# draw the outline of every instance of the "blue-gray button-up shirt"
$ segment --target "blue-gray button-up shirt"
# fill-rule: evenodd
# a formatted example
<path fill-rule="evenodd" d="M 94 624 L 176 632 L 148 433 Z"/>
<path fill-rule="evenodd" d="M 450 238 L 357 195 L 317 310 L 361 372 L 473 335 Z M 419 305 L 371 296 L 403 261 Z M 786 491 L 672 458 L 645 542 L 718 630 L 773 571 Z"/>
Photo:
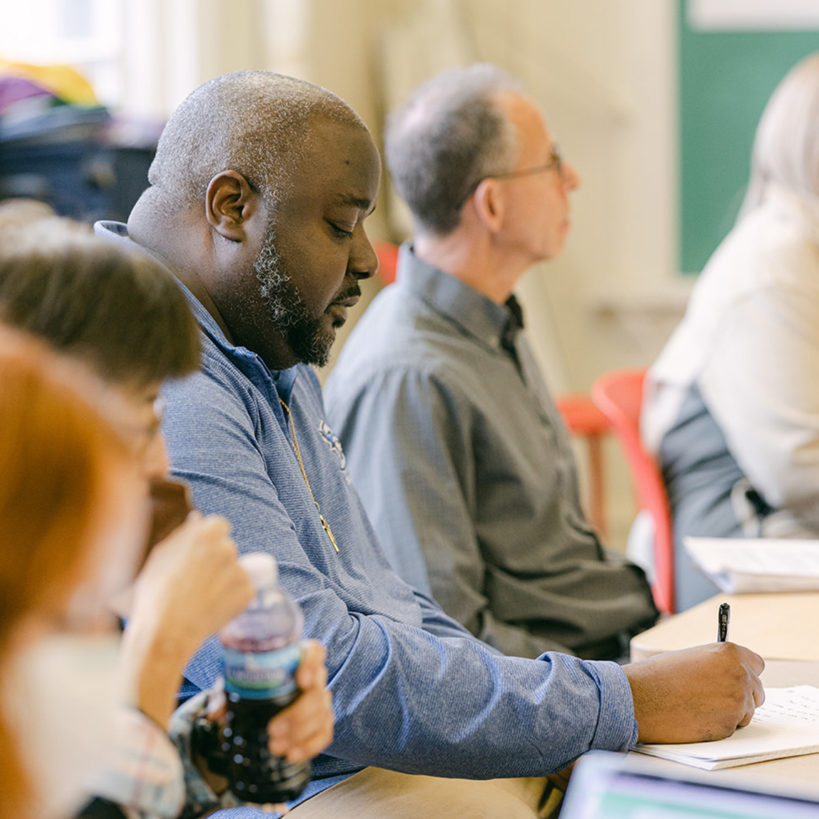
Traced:
<path fill-rule="evenodd" d="M 535 657 L 548 650 L 572 651 L 582 656 L 612 659 L 622 655 L 625 636 L 651 626 L 657 615 L 643 572 L 616 554 L 606 554 L 581 510 L 574 458 L 566 430 L 522 332 L 517 303 L 497 304 L 467 284 L 421 260 L 407 244 L 400 251 L 397 283 L 381 292 L 351 333 L 324 391 L 329 420 L 342 440 L 349 470 L 392 565 L 410 583 L 431 593 L 446 611 L 482 639 L 508 654 Z"/>

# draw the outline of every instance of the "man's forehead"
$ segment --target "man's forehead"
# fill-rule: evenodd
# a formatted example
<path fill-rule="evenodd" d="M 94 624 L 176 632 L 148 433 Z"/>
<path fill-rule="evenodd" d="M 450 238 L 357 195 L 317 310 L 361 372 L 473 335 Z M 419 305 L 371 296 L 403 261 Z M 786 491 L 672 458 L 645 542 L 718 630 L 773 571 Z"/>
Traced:
<path fill-rule="evenodd" d="M 533 155 L 545 157 L 546 152 L 552 147 L 553 142 L 540 109 L 534 101 L 524 95 L 510 92 L 503 103 L 499 106 L 504 115 L 515 131 L 521 161 L 528 162 L 533 161 Z"/>
<path fill-rule="evenodd" d="M 309 119 L 303 134 L 305 153 L 334 151 L 340 148 L 362 145 L 373 140 L 365 124 L 355 121 L 335 119 L 325 115 L 317 115 Z"/>
<path fill-rule="evenodd" d="M 323 119 L 312 127 L 296 172 L 301 179 L 293 191 L 295 198 L 299 198 L 300 193 L 307 194 L 309 188 L 314 195 L 322 191 L 320 195 L 329 203 L 339 206 L 348 206 L 367 211 L 373 206 L 380 174 L 380 160 L 377 149 L 368 130 L 362 125 Z"/>

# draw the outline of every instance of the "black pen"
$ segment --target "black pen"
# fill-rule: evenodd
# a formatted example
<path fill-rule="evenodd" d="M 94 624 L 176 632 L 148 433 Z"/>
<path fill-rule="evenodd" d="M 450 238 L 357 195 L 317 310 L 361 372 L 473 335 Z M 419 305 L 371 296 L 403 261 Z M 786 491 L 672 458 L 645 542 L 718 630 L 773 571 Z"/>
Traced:
<path fill-rule="evenodd" d="M 730 617 L 730 605 L 727 603 L 723 603 L 719 605 L 718 618 L 718 642 L 724 642 L 727 640 L 728 632 L 728 625 Z"/>

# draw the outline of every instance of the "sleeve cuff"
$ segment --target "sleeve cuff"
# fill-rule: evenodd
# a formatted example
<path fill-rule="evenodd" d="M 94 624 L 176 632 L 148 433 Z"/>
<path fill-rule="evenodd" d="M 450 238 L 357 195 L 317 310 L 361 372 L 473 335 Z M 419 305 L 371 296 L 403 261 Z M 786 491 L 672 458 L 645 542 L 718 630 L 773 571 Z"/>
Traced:
<path fill-rule="evenodd" d="M 176 750 L 165 733 L 155 723 L 140 712 L 132 709 L 122 709 L 116 717 L 116 742 L 105 769 L 94 776 L 90 784 L 91 793 L 144 814 L 170 819 L 178 815 L 184 803 L 184 786 L 182 765 Z"/>
<path fill-rule="evenodd" d="M 600 693 L 600 706 L 598 720 L 591 744 L 591 748 L 610 750 L 629 750 L 637 744 L 638 729 L 634 713 L 633 697 L 627 677 L 621 666 L 614 662 L 601 661 L 588 665 L 596 679 Z"/>

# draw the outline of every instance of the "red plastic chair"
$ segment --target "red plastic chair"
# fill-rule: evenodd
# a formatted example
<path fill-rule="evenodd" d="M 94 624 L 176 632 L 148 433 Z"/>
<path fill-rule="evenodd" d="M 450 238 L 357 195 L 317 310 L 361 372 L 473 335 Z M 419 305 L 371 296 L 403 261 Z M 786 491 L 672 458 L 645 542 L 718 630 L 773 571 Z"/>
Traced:
<path fill-rule="evenodd" d="M 576 437 L 586 440 L 588 458 L 589 496 L 589 508 L 588 512 L 590 521 L 603 536 L 607 537 L 605 490 L 603 463 L 602 438 L 609 433 L 611 426 L 605 414 L 601 412 L 588 395 L 581 393 L 569 393 L 557 397 L 555 402 L 570 433 Z"/>
<path fill-rule="evenodd" d="M 398 245 L 387 241 L 374 241 L 373 246 L 379 261 L 378 276 L 384 286 L 391 284 L 395 281 L 398 256 Z"/>
<path fill-rule="evenodd" d="M 643 446 L 640 435 L 640 418 L 646 369 L 626 369 L 611 372 L 599 378 L 592 387 L 592 398 L 597 406 L 608 418 L 623 448 L 629 467 L 639 506 L 650 515 L 654 528 L 654 545 L 655 579 L 653 591 L 656 604 L 663 613 L 675 612 L 674 587 L 674 557 L 671 518 L 665 487 L 656 463 Z"/>

